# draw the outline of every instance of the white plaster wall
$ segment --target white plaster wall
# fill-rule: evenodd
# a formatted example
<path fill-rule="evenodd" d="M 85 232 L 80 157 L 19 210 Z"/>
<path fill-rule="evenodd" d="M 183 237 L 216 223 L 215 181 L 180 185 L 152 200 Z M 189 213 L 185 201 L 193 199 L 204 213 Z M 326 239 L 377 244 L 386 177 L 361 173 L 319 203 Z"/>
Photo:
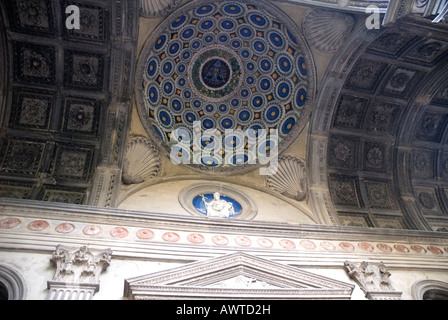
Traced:
<path fill-rule="evenodd" d="M 390 281 L 393 287 L 398 289 L 403 292 L 402 298 L 405 300 L 409 300 L 413 299 L 412 294 L 412 286 L 416 283 L 425 280 L 435 280 L 444 282 L 448 284 L 448 274 L 446 271 L 442 272 L 421 270 L 423 271 L 416 271 L 412 272 L 401 269 L 393 269 L 388 271 L 393 275 L 390 277 Z"/>
<path fill-rule="evenodd" d="M 343 267 L 338 269 L 328 268 L 299 268 L 302 270 L 312 273 L 330 278 L 336 280 L 344 282 L 348 284 L 354 285 L 355 287 L 352 293 L 351 300 L 367 300 L 364 293 L 356 283 L 348 276 Z"/>
<path fill-rule="evenodd" d="M 52 266 L 50 260 L 52 255 L 38 253 L 34 252 L 30 253 L 14 252 L 0 251 L 0 264 L 8 267 L 12 269 L 22 276 L 25 281 L 26 281 L 25 286 L 26 289 L 25 300 L 44 300 L 48 292 L 47 287 L 47 281 L 53 278 L 55 269 Z"/>
<path fill-rule="evenodd" d="M 119 209 L 154 212 L 170 214 L 191 215 L 181 205 L 178 199 L 178 195 L 183 189 L 200 181 L 182 181 L 168 182 L 148 187 L 130 196 L 119 205 Z M 243 193 L 255 203 L 258 209 L 258 215 L 252 220 L 257 221 L 263 221 L 289 223 L 304 224 L 315 224 L 312 218 L 298 208 L 272 195 L 254 189 L 233 184 L 225 184 L 215 181 L 206 181 L 212 185 L 225 185 Z"/>
<path fill-rule="evenodd" d="M 52 255 L 50 253 L 28 252 L 14 252 L 0 251 L 0 264 L 7 266 L 19 273 L 26 280 L 26 300 L 44 300 L 48 294 L 47 285 L 47 281 L 52 279 L 54 275 L 55 269 L 50 261 Z M 150 261 L 142 259 L 131 259 L 113 258 L 111 264 L 100 277 L 100 291 L 94 296 L 93 300 L 123 300 L 124 284 L 125 279 L 149 274 L 178 267 L 184 264 L 174 260 L 170 261 Z M 390 271 L 392 275 L 390 279 L 392 286 L 398 291 L 403 292 L 402 297 L 405 300 L 412 300 L 412 286 L 416 283 L 423 280 L 436 280 L 448 283 L 448 273 L 441 271 L 417 270 L 395 269 Z M 355 285 L 355 288 L 352 294 L 352 300 L 366 300 L 365 296 L 361 289 L 348 276 L 342 267 L 337 269 L 332 268 L 315 267 L 317 268 L 299 268 L 306 271 L 350 284 Z"/>
<path fill-rule="evenodd" d="M 100 291 L 94 296 L 93 300 L 118 300 L 127 299 L 123 297 L 124 293 L 124 286 L 125 280 L 131 278 L 149 274 L 177 267 L 182 265 L 181 263 L 171 262 L 143 261 L 145 260 L 133 260 L 113 259 L 110 266 L 107 269 L 101 276 L 100 281 Z"/>
<path fill-rule="evenodd" d="M 9 267 L 21 275 L 26 282 L 26 291 L 25 300 L 45 300 L 48 294 L 47 281 L 52 280 L 56 269 L 50 261 L 52 254 L 48 253 L 9 252 L 5 251 L 0 251 L 0 264 Z M 112 258 L 111 264 L 102 274 L 100 278 L 100 291 L 94 296 L 93 300 L 123 300 L 124 284 L 125 279 L 143 275 L 176 267 L 181 265 L 179 263 L 171 262 L 162 262 L 142 260 L 124 260 L 117 258 Z"/>

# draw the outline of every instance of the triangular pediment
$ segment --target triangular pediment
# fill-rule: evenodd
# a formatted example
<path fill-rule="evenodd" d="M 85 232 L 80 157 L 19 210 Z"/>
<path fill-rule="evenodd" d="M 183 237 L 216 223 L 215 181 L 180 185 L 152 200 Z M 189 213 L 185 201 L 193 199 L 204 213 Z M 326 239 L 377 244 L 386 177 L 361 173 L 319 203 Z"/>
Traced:
<path fill-rule="evenodd" d="M 125 280 L 125 297 L 133 299 L 152 299 L 175 298 L 190 299 L 194 298 L 203 299 L 270 299 L 274 298 L 291 299 L 349 299 L 353 290 L 354 286 L 343 282 L 318 275 L 290 266 L 247 254 L 239 252 L 203 261 L 196 262 L 172 269 Z"/>

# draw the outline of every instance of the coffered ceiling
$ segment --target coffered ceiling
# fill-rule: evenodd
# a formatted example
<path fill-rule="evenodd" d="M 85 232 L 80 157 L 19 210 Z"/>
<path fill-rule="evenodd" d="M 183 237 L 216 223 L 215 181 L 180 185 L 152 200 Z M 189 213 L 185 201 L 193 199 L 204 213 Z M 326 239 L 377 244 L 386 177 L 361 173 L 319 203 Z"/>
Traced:
<path fill-rule="evenodd" d="M 437 26 L 420 17 L 410 17 L 401 20 L 394 25 L 374 33 L 362 31 L 345 44 L 338 57 L 339 64 L 329 67 L 336 73 L 326 79 L 323 85 L 329 94 L 326 98 L 322 96 L 314 111 L 327 112 L 326 124 L 314 114 L 312 129 L 317 138 L 312 138 L 310 153 L 314 152 L 312 145 L 319 140 L 325 143 L 325 160 L 313 169 L 325 167 L 327 174 L 316 186 L 324 184 L 328 189 L 332 204 L 328 206 L 331 218 L 344 225 L 355 225 L 369 227 L 403 228 L 437 230 L 446 230 L 448 206 L 446 189 L 448 185 L 445 165 L 448 161 L 446 152 L 448 109 L 447 91 L 448 83 L 448 39 L 446 25 Z M 316 159 L 310 154 L 310 162 L 317 164 Z M 325 140 L 316 136 L 324 132 Z"/>
<path fill-rule="evenodd" d="M 313 12 L 304 19 L 309 23 L 298 27 L 315 56 L 327 55 L 333 58 L 315 87 L 313 78 L 307 99 L 311 115 L 308 135 L 306 168 L 309 191 L 308 203 L 320 223 L 371 227 L 434 230 L 445 231 L 448 227 L 448 66 L 448 29 L 446 24 L 431 24 L 431 20 L 411 15 L 379 30 L 367 30 L 355 14 L 305 9 Z M 140 1 L 119 1 L 83 0 L 73 1 L 30 0 L 14 0 L 1 3 L 0 62 L 0 122 L 0 196 L 14 198 L 106 206 L 113 206 L 113 197 L 120 190 L 122 159 L 127 139 L 127 128 L 132 107 L 133 95 L 139 96 L 141 88 L 134 85 L 138 57 L 137 46 Z M 70 30 L 65 27 L 65 8 L 72 3 L 80 8 L 82 18 L 81 29 Z M 339 37 L 328 41 L 320 34 L 318 17 L 327 20 Z M 269 37 L 271 30 L 256 30 L 258 39 L 272 49 L 277 44 L 275 37 Z M 291 26 L 279 20 L 275 23 L 288 43 L 293 41 L 284 26 Z M 162 10 L 166 26 L 177 28 L 175 17 Z M 307 48 L 305 56 L 309 73 L 316 66 Z M 228 22 L 246 23 L 243 16 L 234 19 L 230 11 Z M 160 142 L 153 130 L 145 127 L 150 139 Z M 200 14 L 192 4 L 184 14 Z M 185 112 L 178 115 L 180 123 L 187 123 Z M 154 47 L 155 37 L 149 41 L 148 55 Z M 172 30 L 163 30 L 159 26 L 157 36 Z M 142 16 L 152 16 L 148 6 Z M 302 71 L 297 63 L 294 70 L 297 75 Z M 278 55 L 272 50 L 270 60 Z M 188 39 L 180 39 L 185 47 Z M 248 77 L 243 81 L 259 81 Z M 215 11 L 227 10 L 216 6 Z M 277 89 L 276 98 L 282 100 Z M 140 105 L 140 113 L 147 111 Z M 300 123 L 301 131 L 307 123 Z M 223 33 L 226 26 L 220 24 Z"/>
<path fill-rule="evenodd" d="M 83 1 L 17 0 L 2 2 L 2 48 L 4 73 L 2 97 L 5 109 L 1 130 L 0 161 L 0 195 L 8 197 L 81 204 L 86 203 L 96 168 L 101 163 L 107 166 L 119 165 L 119 160 L 110 159 L 108 154 L 114 143 L 110 139 L 115 129 L 113 123 L 118 115 L 111 110 L 111 104 L 128 99 L 130 91 L 124 82 L 131 72 L 125 72 L 125 67 L 132 67 L 134 53 L 131 45 L 126 47 L 128 39 L 132 40 L 132 28 L 137 28 L 126 20 L 135 17 L 136 6 L 132 7 L 132 1 L 127 4 L 123 1 Z M 67 29 L 64 23 L 68 15 L 64 12 L 69 4 L 80 7 L 81 29 Z"/>

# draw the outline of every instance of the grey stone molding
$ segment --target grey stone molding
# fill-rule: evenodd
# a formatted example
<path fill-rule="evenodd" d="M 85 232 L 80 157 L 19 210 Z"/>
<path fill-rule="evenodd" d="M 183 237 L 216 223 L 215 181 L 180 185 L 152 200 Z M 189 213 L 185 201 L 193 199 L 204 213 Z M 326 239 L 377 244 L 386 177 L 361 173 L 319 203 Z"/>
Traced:
<path fill-rule="evenodd" d="M 90 205 L 109 208 L 110 207 L 115 207 L 117 200 L 119 192 L 121 174 L 121 170 L 116 168 L 105 167 L 99 166 L 96 170 L 95 174 L 91 193 L 89 201 Z"/>
<path fill-rule="evenodd" d="M 361 13 L 365 13 L 366 8 L 370 5 L 376 5 L 379 9 L 379 13 L 386 13 L 389 1 L 379 0 L 375 1 L 357 0 L 352 1 L 344 0 L 275 0 L 275 2 L 280 2 L 289 3 L 320 8 L 329 9 L 335 9 L 340 11 L 344 11 L 350 13 L 354 13 L 358 12 Z"/>
<path fill-rule="evenodd" d="M 99 285 L 93 284 L 69 284 L 58 282 L 52 281 L 48 281 L 48 286 L 49 292 L 45 300 L 92 300 L 95 293 L 99 291 Z"/>
<path fill-rule="evenodd" d="M 88 300 L 92 299 L 95 293 L 99 291 L 100 276 L 103 271 L 110 265 L 112 250 L 108 249 L 102 250 L 90 249 L 85 246 L 79 247 L 69 247 L 58 245 L 52 256 L 51 261 L 56 268 L 54 278 L 48 282 L 48 286 L 49 292 L 47 296 L 47 300 Z"/>
<path fill-rule="evenodd" d="M 346 283 L 303 271 L 297 268 L 274 262 L 244 253 L 239 252 L 203 261 L 193 263 L 177 268 L 156 273 L 125 280 L 124 297 L 135 300 L 156 299 L 265 299 L 271 298 L 292 299 L 336 299 L 345 300 L 350 299 L 354 286 Z"/>
<path fill-rule="evenodd" d="M 0 264 L 0 282 L 5 286 L 8 296 L 8 300 L 22 300 L 26 299 L 27 290 L 25 281 L 21 275 L 15 270 L 11 267 L 6 265 Z"/>
<path fill-rule="evenodd" d="M 401 300 L 401 293 L 394 290 L 390 282 L 389 278 L 391 274 L 386 266 L 383 262 L 377 263 L 364 261 L 356 265 L 348 261 L 344 261 L 344 266 L 347 273 L 360 287 L 366 295 L 367 298 L 371 300 Z"/>
<path fill-rule="evenodd" d="M 412 297 L 415 300 L 424 300 L 424 296 L 426 291 L 432 290 L 436 290 L 442 292 L 444 292 L 445 296 L 448 294 L 448 283 L 446 282 L 439 281 L 435 280 L 424 280 L 418 282 L 414 284 L 413 285 L 411 289 Z"/>
<path fill-rule="evenodd" d="M 168 14 L 177 8 L 182 2 L 181 0 L 140 0 L 140 16 L 148 18 L 154 18 L 164 16 Z"/>
<path fill-rule="evenodd" d="M 93 180 L 93 184 L 88 204 L 97 206 L 110 207 L 116 207 L 120 187 L 124 155 L 126 148 L 127 131 L 132 103 L 135 68 L 137 52 L 138 25 L 140 5 L 138 0 L 126 1 L 119 0 L 114 6 L 113 39 L 111 69 L 111 100 L 108 109 L 105 113 L 105 126 L 98 164 L 97 171 Z"/>
<path fill-rule="evenodd" d="M 411 13 L 416 1 L 414 0 L 390 0 L 386 13 L 383 20 L 383 25 L 387 25 L 394 22 L 403 17 Z"/>
<path fill-rule="evenodd" d="M 0 73 L 2 76 L 0 79 L 0 117 L 0 125 L 4 124 L 3 123 L 3 119 L 6 109 L 5 102 L 6 104 L 7 80 L 7 67 L 9 64 L 8 60 L 8 56 L 5 49 L 6 47 L 6 34 L 2 31 L 0 34 L 0 45 L 3 49 L 0 52 Z M 0 14 L 0 29 L 3 29 L 3 18 Z"/>

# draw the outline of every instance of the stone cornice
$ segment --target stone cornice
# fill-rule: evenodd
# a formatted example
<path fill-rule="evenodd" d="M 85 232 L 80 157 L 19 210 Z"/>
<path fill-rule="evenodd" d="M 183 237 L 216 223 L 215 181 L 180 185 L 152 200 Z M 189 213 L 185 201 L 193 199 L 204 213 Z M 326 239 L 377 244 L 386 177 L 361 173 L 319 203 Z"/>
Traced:
<path fill-rule="evenodd" d="M 394 229 L 372 228 L 338 226 L 277 223 L 261 221 L 245 221 L 204 218 L 191 216 L 116 209 L 53 203 L 43 203 L 38 201 L 24 200 L 0 199 L 0 216 L 17 216 L 30 218 L 49 219 L 74 222 L 97 223 L 107 225 L 120 225 L 128 227 L 147 227 L 177 231 L 205 232 L 222 233 L 237 235 L 241 234 L 255 236 L 274 236 L 312 239 L 358 241 L 379 241 L 418 242 L 429 242 L 433 244 L 448 245 L 448 233 L 427 231 Z"/>
<path fill-rule="evenodd" d="M 379 9 L 380 14 L 386 12 L 389 1 L 377 0 L 379 1 L 367 1 L 357 0 L 353 1 L 345 0 L 334 1 L 320 0 L 275 0 L 275 2 L 286 3 L 298 5 L 309 6 L 324 8 L 329 9 L 333 9 L 348 12 L 366 13 L 366 8 L 370 5 L 376 5 Z"/>
<path fill-rule="evenodd" d="M 446 233 L 422 231 L 315 225 L 297 225 L 250 221 L 221 220 L 196 217 L 70 205 L 1 199 L 0 204 L 0 250 L 52 252 L 57 245 L 70 246 L 87 246 L 94 249 L 107 247 L 114 251 L 114 257 L 125 259 L 132 258 L 184 262 L 195 261 L 235 252 L 244 252 L 275 261 L 297 266 L 321 266 L 340 269 L 346 259 L 358 263 L 365 261 L 383 261 L 390 269 L 401 268 L 423 270 L 448 270 L 448 238 Z"/>

